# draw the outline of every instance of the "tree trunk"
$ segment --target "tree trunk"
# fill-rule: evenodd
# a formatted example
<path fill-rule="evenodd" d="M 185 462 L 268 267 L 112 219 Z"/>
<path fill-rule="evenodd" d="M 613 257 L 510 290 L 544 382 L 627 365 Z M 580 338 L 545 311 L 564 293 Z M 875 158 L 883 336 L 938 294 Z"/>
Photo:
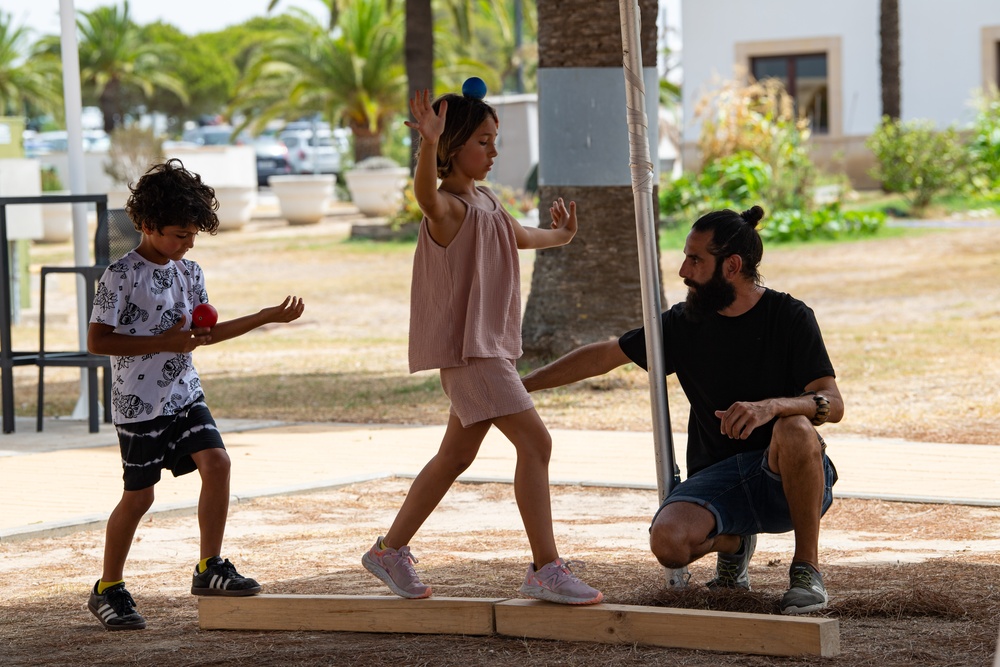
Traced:
<path fill-rule="evenodd" d="M 544 176 L 540 182 L 540 218 L 545 225 L 549 203 L 557 197 L 576 201 L 580 227 L 576 238 L 567 246 L 537 252 L 522 328 L 525 363 L 533 365 L 549 361 L 581 345 L 615 336 L 643 323 L 640 277 L 634 203 L 628 168 L 628 140 L 624 144 L 625 163 L 617 184 L 580 186 L 569 183 L 553 184 Z M 589 0 L 538 0 L 539 68 L 610 68 L 609 74 L 623 80 L 621 26 L 618 2 L 593 2 Z M 640 0 L 642 23 L 643 68 L 656 66 L 656 0 Z M 625 101 L 596 91 L 597 103 L 620 106 L 622 128 L 626 127 Z M 578 134 L 573 143 L 586 146 L 599 127 L 573 127 L 566 130 Z M 540 174 L 546 173 L 546 159 L 556 165 L 574 158 L 542 152 Z M 540 105 L 546 103 L 540 80 Z M 597 167 L 602 156 L 591 157 Z M 656 89 L 645 91 L 656 98 Z M 578 105 L 588 105 L 588 100 L 579 100 Z M 655 128 L 656 118 L 649 122 Z"/>
<path fill-rule="evenodd" d="M 433 60 L 434 56 L 433 19 L 431 0 L 406 0 L 405 64 L 409 86 L 409 99 L 417 92 L 427 89 L 433 92 L 434 84 Z M 411 142 L 410 169 L 412 175 L 416 165 L 415 151 L 419 143 L 419 132 L 411 127 L 410 134 Z"/>
<path fill-rule="evenodd" d="M 354 156 L 356 164 L 367 158 L 382 155 L 381 146 L 381 138 L 379 134 L 372 132 L 367 123 L 359 124 L 351 122 L 349 123 L 354 139 Z"/>
<path fill-rule="evenodd" d="M 120 83 L 116 80 L 112 78 L 105 86 L 98 99 L 98 104 L 103 116 L 103 125 L 104 131 L 110 135 L 119 124 L 120 120 Z"/>
<path fill-rule="evenodd" d="M 901 116 L 900 63 L 899 6 L 898 0 L 880 0 L 880 63 L 882 106 L 882 115 L 887 116 L 894 120 L 899 120 Z"/>
<path fill-rule="evenodd" d="M 537 251 L 523 327 L 525 358 L 529 364 L 543 363 L 585 344 L 606 339 L 642 325 L 641 288 L 632 187 L 544 187 L 540 188 L 540 215 L 544 223 L 549 202 L 560 196 L 577 203 L 581 229 L 570 245 Z"/>

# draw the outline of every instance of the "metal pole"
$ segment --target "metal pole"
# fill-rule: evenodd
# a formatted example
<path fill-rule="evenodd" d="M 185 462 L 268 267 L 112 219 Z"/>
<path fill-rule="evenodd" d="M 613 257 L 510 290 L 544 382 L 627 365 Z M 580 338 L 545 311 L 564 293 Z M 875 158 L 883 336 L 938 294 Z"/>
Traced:
<path fill-rule="evenodd" d="M 68 143 L 67 150 L 69 177 L 71 194 L 78 195 L 86 193 L 85 167 L 83 151 L 82 102 L 77 34 L 74 0 L 60 0 L 61 44 L 64 101 Z M 90 259 L 86 204 L 77 203 L 73 205 L 73 229 L 74 263 L 78 266 L 86 266 L 92 263 Z M 77 296 L 78 332 L 80 349 L 86 349 L 88 324 L 86 316 L 88 309 L 85 286 L 82 277 L 77 277 Z M 87 414 L 88 379 L 86 369 L 80 369 L 80 396 L 73 413 L 73 418 L 81 418 Z"/>
<path fill-rule="evenodd" d="M 630 167 L 636 217 L 642 299 L 651 405 L 658 493 L 662 503 L 679 478 L 679 469 L 674 461 L 662 348 L 661 306 L 656 223 L 652 198 L 655 173 L 649 148 L 640 38 L 640 14 L 637 0 L 619 0 L 621 21 L 626 100 L 630 150 Z M 675 570 L 667 569 L 667 582 L 669 587 L 682 588 L 686 586 L 688 578 L 687 567 Z"/>

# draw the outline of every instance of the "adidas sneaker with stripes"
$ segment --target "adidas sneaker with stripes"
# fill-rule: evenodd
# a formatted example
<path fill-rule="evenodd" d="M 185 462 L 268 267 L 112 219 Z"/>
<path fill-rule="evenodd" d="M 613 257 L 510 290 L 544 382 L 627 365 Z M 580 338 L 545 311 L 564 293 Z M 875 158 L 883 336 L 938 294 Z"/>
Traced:
<path fill-rule="evenodd" d="M 261 586 L 253 579 L 242 576 L 237 572 L 235 567 L 228 559 L 224 560 L 218 557 L 209 558 L 205 572 L 199 573 L 196 565 L 193 580 L 191 593 L 195 595 L 238 596 L 247 596 L 254 595 L 260 592 Z"/>

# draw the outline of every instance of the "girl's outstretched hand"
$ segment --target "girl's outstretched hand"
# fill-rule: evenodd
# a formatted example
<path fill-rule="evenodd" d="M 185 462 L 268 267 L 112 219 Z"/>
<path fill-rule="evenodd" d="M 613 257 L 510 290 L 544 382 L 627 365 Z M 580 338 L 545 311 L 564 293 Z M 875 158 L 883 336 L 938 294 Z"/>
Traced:
<path fill-rule="evenodd" d="M 404 121 L 406 126 L 417 130 L 424 141 L 435 142 L 439 139 L 444 129 L 447 109 L 447 101 L 440 102 L 438 113 L 434 112 L 430 91 L 426 89 L 416 92 L 409 102 L 410 109 L 415 121 Z"/>
<path fill-rule="evenodd" d="M 567 242 L 575 236 L 578 227 L 575 201 L 570 201 L 568 209 L 562 198 L 558 198 L 550 207 L 550 213 L 552 220 L 550 229 L 563 231 L 568 235 Z"/>
<path fill-rule="evenodd" d="M 266 308 L 261 311 L 267 322 L 278 323 L 287 323 L 299 318 L 302 314 L 304 310 L 304 302 L 300 297 L 288 296 L 281 304 L 272 307 Z"/>

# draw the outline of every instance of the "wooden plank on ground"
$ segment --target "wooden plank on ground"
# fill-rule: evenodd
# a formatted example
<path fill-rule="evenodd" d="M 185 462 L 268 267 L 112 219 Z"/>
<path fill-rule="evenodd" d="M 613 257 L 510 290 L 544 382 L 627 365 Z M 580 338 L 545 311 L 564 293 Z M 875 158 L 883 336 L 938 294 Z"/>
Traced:
<path fill-rule="evenodd" d="M 610 604 L 587 606 L 566 606 L 530 600 L 508 600 L 497 604 L 495 608 L 496 633 L 517 637 L 610 643 L 635 643 L 655 646 L 781 656 L 814 655 L 827 657 L 839 654 L 839 622 L 835 619 L 739 613 Z"/>
<path fill-rule="evenodd" d="M 204 630 L 292 630 L 475 635 L 494 634 L 493 607 L 500 599 L 434 597 L 416 600 L 385 596 L 318 595 L 258 595 L 245 597 L 204 596 L 199 598 L 199 627 Z"/>

